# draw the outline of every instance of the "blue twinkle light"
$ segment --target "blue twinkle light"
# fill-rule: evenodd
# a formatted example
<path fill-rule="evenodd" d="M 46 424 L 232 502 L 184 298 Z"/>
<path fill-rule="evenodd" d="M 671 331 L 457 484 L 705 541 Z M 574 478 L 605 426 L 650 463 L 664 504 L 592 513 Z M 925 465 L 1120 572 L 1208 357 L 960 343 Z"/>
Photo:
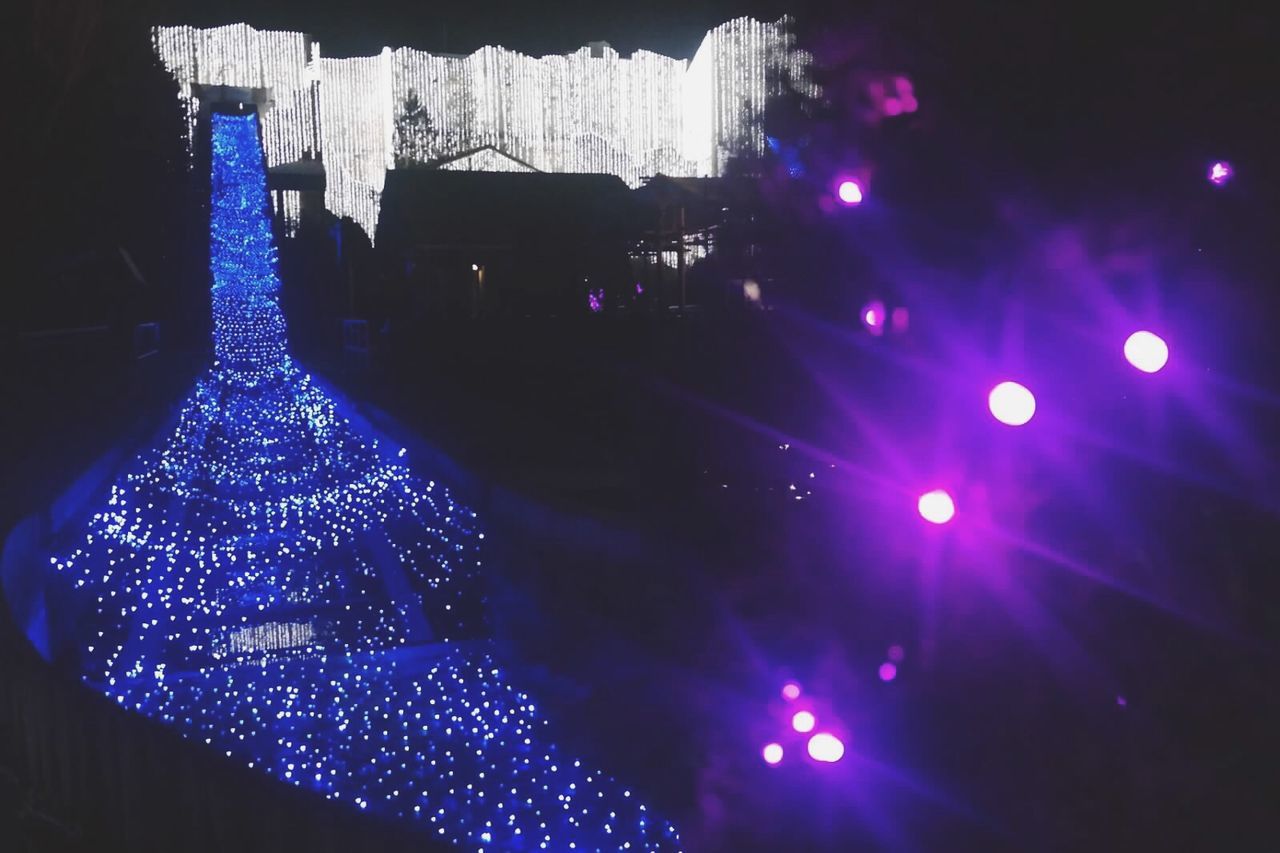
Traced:
<path fill-rule="evenodd" d="M 404 455 L 359 432 L 338 410 L 338 404 L 289 358 L 257 116 L 212 113 L 211 255 L 214 362 L 182 406 L 175 428 L 156 448 L 138 457 L 65 556 L 52 562 L 75 590 L 72 626 L 85 680 L 127 708 L 165 722 L 238 761 L 357 808 L 419 821 L 431 834 L 472 849 L 678 849 L 678 834 L 612 780 L 557 751 L 531 699 L 508 684 L 485 644 L 482 599 L 477 581 L 482 538 L 475 513 L 454 501 L 444 487 L 419 479 L 400 461 Z"/>

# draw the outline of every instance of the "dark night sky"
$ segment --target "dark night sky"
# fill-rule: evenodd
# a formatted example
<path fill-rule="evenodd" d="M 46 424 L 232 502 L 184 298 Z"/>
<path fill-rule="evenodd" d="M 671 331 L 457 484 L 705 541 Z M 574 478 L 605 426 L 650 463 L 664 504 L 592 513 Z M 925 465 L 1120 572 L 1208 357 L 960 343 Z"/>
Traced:
<path fill-rule="evenodd" d="M 775 20 L 790 7 L 782 1 L 715 0 L 691 3 L 678 0 L 652 0 L 644 3 L 588 2 L 584 0 L 516 0 L 449 4 L 400 0 L 360 0 L 353 2 L 286 0 L 259 3 L 252 0 L 160 0 L 155 5 L 162 22 L 207 25 L 245 21 L 258 27 L 304 30 L 319 38 L 324 52 L 332 56 L 372 54 L 385 45 L 465 53 L 487 44 L 497 44 L 536 55 L 569 52 L 592 40 L 606 40 L 625 53 L 641 47 L 677 56 L 691 56 L 706 30 L 726 20 L 746 13 Z"/>

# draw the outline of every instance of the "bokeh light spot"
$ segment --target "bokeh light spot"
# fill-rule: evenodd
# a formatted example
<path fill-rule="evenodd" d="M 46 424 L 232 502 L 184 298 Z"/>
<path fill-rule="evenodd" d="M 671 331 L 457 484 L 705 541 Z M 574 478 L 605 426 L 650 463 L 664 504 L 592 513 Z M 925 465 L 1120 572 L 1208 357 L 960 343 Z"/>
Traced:
<path fill-rule="evenodd" d="M 801 693 L 801 688 L 796 682 L 787 682 L 782 689 L 782 694 L 783 698 L 789 701 L 793 701 L 799 697 Z"/>
<path fill-rule="evenodd" d="M 892 309 L 890 325 L 894 332 L 899 333 L 903 333 L 907 331 L 909 326 L 909 312 L 906 307 L 900 306 Z"/>
<path fill-rule="evenodd" d="M 874 300 L 863 306 L 860 314 L 861 320 L 866 329 L 875 335 L 880 335 L 883 331 L 886 322 L 887 312 L 884 303 L 878 300 Z"/>
<path fill-rule="evenodd" d="M 783 747 L 776 742 L 767 744 L 762 751 L 762 756 L 765 762 L 770 765 L 776 765 L 781 762 L 784 752 Z"/>
<path fill-rule="evenodd" d="M 1167 343 L 1159 336 L 1149 331 L 1141 330 L 1131 334 L 1124 344 L 1124 353 L 1127 360 L 1138 370 L 1148 373 L 1155 373 L 1164 368 L 1169 358 L 1169 349 Z"/>
<path fill-rule="evenodd" d="M 837 191 L 837 196 L 840 202 L 848 206 L 854 206 L 862 203 L 864 197 L 862 188 L 857 181 L 850 179 L 844 179 L 838 184 Z"/>
<path fill-rule="evenodd" d="M 894 680 L 897 674 L 897 666 L 891 662 L 883 662 L 879 668 L 879 676 L 882 681 L 887 682 Z"/>
<path fill-rule="evenodd" d="M 1223 160 L 1219 160 L 1211 164 L 1208 174 L 1208 180 L 1216 186 L 1222 186 L 1229 182 L 1234 174 L 1234 170 L 1229 162 Z"/>
<path fill-rule="evenodd" d="M 941 525 L 950 522 L 954 517 L 956 510 L 954 501 L 947 491 L 940 489 L 936 489 L 921 495 L 918 501 L 918 509 L 921 516 L 926 520 L 932 523 Z"/>
<path fill-rule="evenodd" d="M 801 733 L 807 733 L 813 730 L 816 724 L 816 718 L 814 714 L 809 711 L 797 711 L 792 718 L 792 726 L 795 731 Z"/>
<path fill-rule="evenodd" d="M 829 733 L 819 733 L 814 735 L 809 739 L 807 747 L 810 757 L 816 761 L 828 763 L 838 762 L 844 756 L 845 746 L 839 738 Z"/>
<path fill-rule="evenodd" d="M 988 399 L 989 408 L 993 416 L 1002 423 L 1012 426 L 1026 425 L 1032 418 L 1036 409 L 1036 400 L 1031 391 L 1019 383 L 1011 381 L 1005 381 L 998 384 L 990 391 Z"/>

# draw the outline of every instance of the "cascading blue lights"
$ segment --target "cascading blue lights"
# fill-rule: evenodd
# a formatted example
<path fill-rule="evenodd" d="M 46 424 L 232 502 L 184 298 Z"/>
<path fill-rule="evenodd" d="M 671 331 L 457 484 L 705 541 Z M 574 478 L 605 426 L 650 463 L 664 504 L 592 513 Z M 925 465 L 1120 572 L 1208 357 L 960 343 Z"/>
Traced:
<path fill-rule="evenodd" d="M 76 590 L 74 628 L 85 680 L 128 708 L 166 722 L 241 762 L 359 808 L 421 820 L 424 830 L 476 850 L 671 850 L 679 845 L 675 831 L 614 781 L 545 743 L 545 724 L 531 698 L 509 686 L 478 635 L 484 625 L 477 583 L 482 539 L 475 513 L 456 503 L 444 488 L 417 478 L 392 452 L 355 430 L 334 401 L 289 359 L 256 115 L 212 114 L 211 266 L 215 361 L 185 403 L 172 433 L 155 449 L 138 457 L 68 555 L 51 561 Z"/>

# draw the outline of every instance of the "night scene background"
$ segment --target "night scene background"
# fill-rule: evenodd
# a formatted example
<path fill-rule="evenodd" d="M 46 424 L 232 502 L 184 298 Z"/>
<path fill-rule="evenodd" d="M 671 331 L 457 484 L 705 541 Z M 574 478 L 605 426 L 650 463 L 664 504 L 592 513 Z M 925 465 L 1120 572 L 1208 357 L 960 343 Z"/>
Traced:
<path fill-rule="evenodd" d="M 1280 566 L 1277 176 L 1277 15 L 1215 4 L 687 3 L 133 2 L 20 2 L 11 33 L 8 283 L 0 316 L 0 646 L 0 850 L 666 850 L 715 851 L 1274 850 L 1279 846 Z M 636 189 L 611 176 L 398 168 L 388 173 L 377 242 L 304 192 L 300 223 L 287 228 L 265 197 L 295 178 L 265 171 L 252 105 L 204 113 L 189 155 L 177 85 L 153 52 L 152 26 L 240 24 L 308 33 L 329 57 L 375 56 L 386 46 L 462 55 L 492 44 L 540 57 L 596 43 L 690 59 L 709 30 L 740 16 L 787 23 L 822 94 L 791 89 L 769 100 L 759 118 L 768 141 L 702 182 L 656 177 Z M 135 616 L 158 601 L 217 646 L 184 645 Z M 227 545 L 207 577 L 244 594 L 182 586 L 209 538 Z M 1035 393 L 1004 408 L 988 392 L 1009 380 Z M 290 509 L 260 524 L 267 497 Z"/>

